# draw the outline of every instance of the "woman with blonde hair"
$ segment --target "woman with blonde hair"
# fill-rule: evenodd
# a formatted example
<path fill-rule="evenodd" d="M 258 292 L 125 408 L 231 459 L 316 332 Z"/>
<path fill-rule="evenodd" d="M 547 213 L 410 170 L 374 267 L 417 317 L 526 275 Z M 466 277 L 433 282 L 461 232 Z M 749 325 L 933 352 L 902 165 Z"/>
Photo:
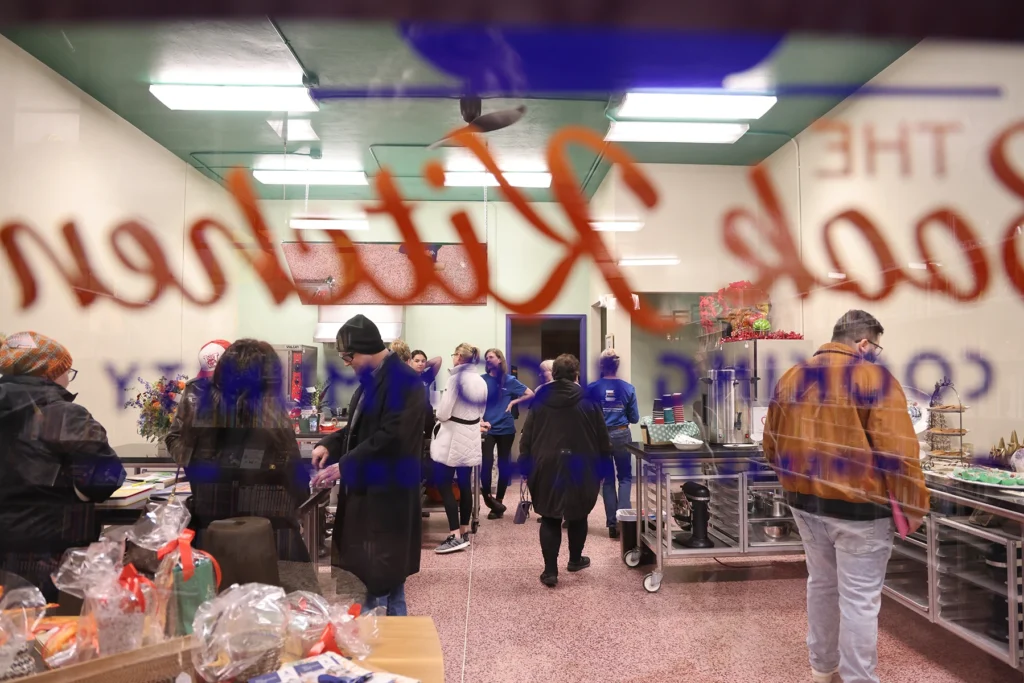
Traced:
<path fill-rule="evenodd" d="M 390 351 L 398 356 L 403 363 L 410 364 L 412 357 L 412 352 L 408 344 L 404 341 L 400 339 L 396 339 L 391 342 L 389 346 Z"/>
<path fill-rule="evenodd" d="M 483 500 L 490 510 L 488 519 L 500 519 L 507 508 L 501 503 L 511 479 L 511 452 L 515 436 L 515 422 L 511 411 L 514 406 L 533 397 L 534 392 L 524 385 L 515 377 L 508 373 L 508 367 L 503 352 L 495 347 L 486 351 L 485 360 L 486 373 L 482 375 L 487 387 L 486 405 L 483 420 L 488 428 L 483 440 L 481 481 L 483 489 Z M 491 482 L 495 446 L 498 452 L 498 479 L 496 497 L 491 497 Z"/>
<path fill-rule="evenodd" d="M 437 409 L 437 422 L 430 448 L 430 455 L 435 464 L 434 479 L 442 498 L 449 524 L 450 536 L 434 551 L 440 555 L 462 550 L 469 546 L 468 531 L 473 504 L 471 479 L 472 469 L 481 463 L 481 452 L 478 445 L 480 437 L 480 424 L 487 398 L 487 386 L 483 379 L 472 370 L 479 361 L 479 350 L 466 343 L 461 343 L 452 355 L 453 366 Z M 456 503 L 452 488 L 452 479 L 457 477 L 461 499 Z"/>

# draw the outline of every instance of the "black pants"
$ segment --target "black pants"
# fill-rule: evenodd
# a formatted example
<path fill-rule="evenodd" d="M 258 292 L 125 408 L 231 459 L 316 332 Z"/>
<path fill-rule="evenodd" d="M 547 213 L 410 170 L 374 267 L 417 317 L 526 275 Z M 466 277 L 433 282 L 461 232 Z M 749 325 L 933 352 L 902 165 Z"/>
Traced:
<path fill-rule="evenodd" d="M 496 498 L 499 502 L 503 500 L 506 490 L 511 480 L 511 451 L 515 437 L 514 433 L 507 435 L 485 435 L 482 444 L 482 457 L 481 480 L 483 494 L 488 497 L 491 493 L 492 471 L 494 463 L 494 450 L 497 445 L 498 459 L 498 478 Z"/>
<path fill-rule="evenodd" d="M 472 512 L 473 496 L 471 481 L 472 467 L 451 467 L 435 462 L 434 473 L 434 481 L 442 498 L 451 531 L 456 532 L 462 526 L 469 526 Z M 457 477 L 460 494 L 460 501 L 456 501 L 454 496 L 452 483 L 453 477 Z"/>
<path fill-rule="evenodd" d="M 552 574 L 558 574 L 558 557 L 560 549 L 562 536 L 561 531 L 562 519 L 542 516 L 540 526 L 540 540 L 545 566 L 545 573 Z M 570 561 L 577 562 L 581 559 L 588 531 L 587 519 L 567 521 L 567 529 Z"/>

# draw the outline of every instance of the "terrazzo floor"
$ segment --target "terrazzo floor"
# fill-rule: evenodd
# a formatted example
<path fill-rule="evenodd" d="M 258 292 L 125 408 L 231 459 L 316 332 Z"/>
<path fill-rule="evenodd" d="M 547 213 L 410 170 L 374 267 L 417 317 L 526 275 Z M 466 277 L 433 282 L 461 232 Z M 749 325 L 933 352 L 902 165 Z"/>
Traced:
<path fill-rule="evenodd" d="M 599 506 L 591 516 L 586 552 L 593 567 L 574 575 L 561 570 L 557 589 L 546 589 L 538 580 L 542 567 L 537 524 L 532 518 L 522 526 L 513 525 L 511 512 L 498 521 L 483 520 L 469 550 L 441 557 L 432 551 L 448 535 L 444 514 L 435 512 L 425 522 L 421 572 L 406 583 L 410 614 L 433 616 L 443 645 L 447 683 L 651 683 L 656 681 L 724 683 L 791 683 L 810 680 L 805 643 L 805 571 L 800 557 L 727 561 L 733 569 L 706 559 L 668 568 L 660 593 L 648 595 L 642 587 L 643 569 L 630 570 L 620 561 L 619 541 L 609 539 L 603 525 L 603 508 Z M 879 675 L 884 683 L 1022 682 L 1023 675 L 885 597 L 880 618 Z M 567 546 L 563 539 L 561 564 L 567 560 Z"/>

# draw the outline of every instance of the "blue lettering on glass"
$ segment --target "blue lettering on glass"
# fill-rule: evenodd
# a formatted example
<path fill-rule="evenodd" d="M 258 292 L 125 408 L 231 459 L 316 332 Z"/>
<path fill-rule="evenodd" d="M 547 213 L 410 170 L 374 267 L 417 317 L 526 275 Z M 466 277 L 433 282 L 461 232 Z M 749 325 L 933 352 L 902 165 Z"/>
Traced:
<path fill-rule="evenodd" d="M 952 371 L 950 363 L 939 353 L 935 351 L 923 351 L 912 358 L 907 367 L 906 373 L 905 386 L 918 387 L 916 380 L 916 373 L 919 365 L 925 362 L 935 362 L 939 367 L 940 371 L 938 377 L 945 377 L 952 378 Z"/>
<path fill-rule="evenodd" d="M 983 377 L 981 385 L 975 389 L 968 390 L 965 395 L 968 400 L 976 400 L 984 396 L 990 391 L 992 384 L 993 372 L 991 363 L 981 355 L 978 351 L 969 350 L 965 352 L 965 359 L 970 362 L 977 365 L 981 368 Z"/>
<path fill-rule="evenodd" d="M 128 370 L 124 375 L 119 374 L 113 363 L 108 362 L 105 367 L 108 376 L 113 380 L 115 387 L 115 407 L 120 408 L 123 406 L 129 386 L 129 382 L 133 382 L 138 370 L 138 365 L 134 363 L 130 365 Z"/>
<path fill-rule="evenodd" d="M 694 359 L 683 355 L 667 352 L 658 357 L 662 367 L 679 369 L 683 374 L 685 382 L 681 392 L 672 392 L 669 388 L 669 382 L 665 375 L 659 375 L 656 381 L 655 395 L 660 397 L 670 393 L 681 393 L 683 405 L 688 404 L 699 395 L 699 372 L 697 363 Z"/>

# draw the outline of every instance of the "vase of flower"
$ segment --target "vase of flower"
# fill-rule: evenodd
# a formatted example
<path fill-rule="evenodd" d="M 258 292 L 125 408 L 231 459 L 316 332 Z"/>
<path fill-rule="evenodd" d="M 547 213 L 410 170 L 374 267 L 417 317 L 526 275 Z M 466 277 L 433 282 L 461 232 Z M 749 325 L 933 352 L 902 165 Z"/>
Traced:
<path fill-rule="evenodd" d="M 179 375 L 173 379 L 162 377 L 155 382 L 149 382 L 139 377 L 138 380 L 141 386 L 135 397 L 125 402 L 124 409 L 135 408 L 138 412 L 138 433 L 148 441 L 158 443 L 158 454 L 167 455 L 166 448 L 163 443 L 163 439 L 169 432 L 187 377 L 183 375 Z"/>

